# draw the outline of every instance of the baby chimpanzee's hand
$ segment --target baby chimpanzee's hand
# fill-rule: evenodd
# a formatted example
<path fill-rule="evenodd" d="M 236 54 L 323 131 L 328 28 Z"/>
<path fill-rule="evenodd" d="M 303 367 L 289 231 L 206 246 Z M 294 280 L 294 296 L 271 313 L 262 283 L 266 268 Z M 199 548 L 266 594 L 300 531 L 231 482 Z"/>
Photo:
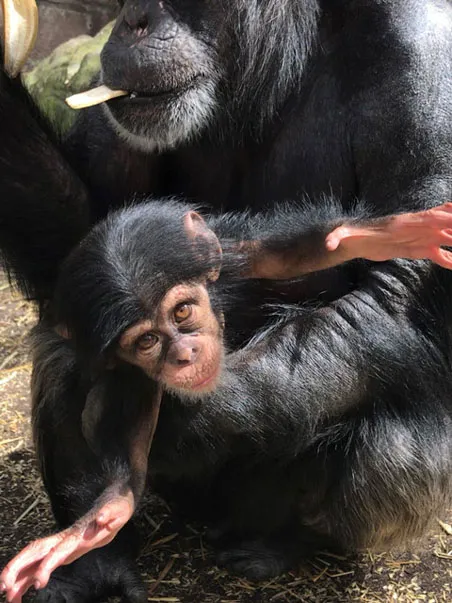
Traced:
<path fill-rule="evenodd" d="M 117 494 L 94 508 L 67 529 L 50 536 L 36 540 L 28 545 L 13 559 L 6 566 L 0 576 L 0 590 L 6 593 L 7 603 L 20 603 L 25 592 L 33 586 L 37 589 L 45 588 L 52 573 L 57 567 L 71 563 L 91 550 L 104 546 L 113 540 L 119 531 L 130 519 L 134 510 L 134 498 L 130 489 L 127 494 L 121 495 Z"/>
<path fill-rule="evenodd" d="M 442 248 L 442 246 L 452 246 L 452 203 L 447 203 L 440 206 L 424 211 L 399 215 L 370 221 L 367 226 L 359 225 L 344 225 L 337 228 L 326 237 L 326 248 L 331 252 L 342 251 L 348 259 L 363 258 L 375 261 L 383 261 L 397 258 L 420 259 L 428 259 L 445 268 L 452 269 L 452 253 Z"/>

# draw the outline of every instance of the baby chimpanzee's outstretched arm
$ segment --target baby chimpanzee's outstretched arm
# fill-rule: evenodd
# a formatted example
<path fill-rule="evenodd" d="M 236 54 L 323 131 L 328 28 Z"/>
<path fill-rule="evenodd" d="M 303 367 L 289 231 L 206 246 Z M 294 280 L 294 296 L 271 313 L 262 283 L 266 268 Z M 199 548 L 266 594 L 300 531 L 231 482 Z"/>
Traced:
<path fill-rule="evenodd" d="M 218 235 L 224 249 L 238 252 L 238 257 L 243 256 L 245 263 L 243 275 L 249 278 L 288 279 L 295 278 L 304 274 L 332 267 L 351 260 L 361 258 L 373 261 L 385 261 L 397 258 L 416 259 L 428 259 L 445 268 L 452 269 L 452 253 L 442 247 L 452 246 L 452 202 L 428 210 L 378 218 L 370 217 L 365 208 L 358 207 L 348 216 L 334 200 L 318 209 L 304 206 L 286 206 L 274 209 L 270 214 L 251 216 L 240 215 L 220 217 L 211 226 Z M 232 244 L 227 242 L 235 238 Z"/>

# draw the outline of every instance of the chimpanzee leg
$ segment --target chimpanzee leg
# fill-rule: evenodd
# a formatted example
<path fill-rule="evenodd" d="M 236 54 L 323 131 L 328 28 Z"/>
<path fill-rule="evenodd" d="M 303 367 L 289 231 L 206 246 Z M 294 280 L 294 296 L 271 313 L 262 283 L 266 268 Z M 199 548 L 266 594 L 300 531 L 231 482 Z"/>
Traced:
<path fill-rule="evenodd" d="M 278 487 L 276 482 L 267 482 L 268 496 L 262 496 L 257 482 L 252 483 L 256 489 L 254 501 L 255 509 L 254 520 L 262 525 L 253 526 L 251 517 L 247 530 L 239 531 L 235 537 L 227 531 L 212 544 L 218 549 L 217 563 L 233 572 L 255 580 L 268 579 L 292 568 L 302 559 L 326 549 L 344 553 L 367 548 L 390 548 L 420 537 L 451 500 L 452 444 L 452 426 L 446 412 L 440 410 L 437 387 L 435 393 L 422 392 L 425 411 L 409 408 L 409 401 L 397 411 L 385 405 L 384 397 L 378 399 L 380 406 L 359 417 L 349 417 L 340 425 L 334 425 L 318 444 L 288 467 L 281 466 L 281 472 L 291 479 L 292 493 Z M 240 501 L 246 505 L 249 497 L 251 510 L 252 493 L 240 492 Z M 274 495 L 276 491 L 282 497 L 279 505 Z M 285 525 L 277 525 L 278 519 L 285 520 Z M 257 506 L 265 507 L 268 517 Z M 414 387 L 411 395 L 417 396 Z M 443 390 L 444 400 L 448 394 Z"/>
<path fill-rule="evenodd" d="M 383 404 L 367 416 L 358 418 L 349 417 L 343 426 L 335 426 L 321 444 L 297 461 L 299 477 L 293 484 L 299 485 L 298 518 L 291 516 L 287 524 L 260 538 L 223 536 L 214 544 L 218 549 L 217 562 L 231 571 L 252 579 L 267 579 L 292 568 L 303 558 L 310 557 L 318 551 L 327 549 L 339 552 L 352 552 L 366 548 L 390 548 L 420 537 L 451 500 L 450 475 L 452 471 L 452 426 L 446 414 L 438 410 L 438 400 L 427 395 L 424 399 L 425 413 L 404 409 L 395 413 Z M 269 489 L 269 498 L 259 497 L 261 505 L 284 518 L 286 509 L 283 502 L 278 508 Z M 270 519 L 267 523 L 270 531 L 274 522 Z"/>
<path fill-rule="evenodd" d="M 247 356 L 246 350 L 237 357 L 242 364 L 247 359 L 247 384 L 258 375 L 262 394 L 255 406 L 247 405 L 247 420 L 255 434 L 257 424 L 262 435 L 258 443 L 262 460 L 248 468 L 249 492 L 245 491 L 246 476 L 223 490 L 240 493 L 236 533 L 238 537 L 222 550 L 220 558 L 228 567 L 252 577 L 270 576 L 289 564 L 294 550 L 302 555 L 317 545 L 311 534 L 345 549 L 399 545 L 423 534 L 433 518 L 439 515 L 451 500 L 452 450 L 450 344 L 450 307 L 440 302 L 449 296 L 449 274 L 426 266 L 430 276 L 420 285 L 410 263 L 377 267 L 360 289 L 272 333 L 260 342 L 259 355 Z M 439 313 L 445 327 L 441 333 L 432 328 Z M 278 463 L 265 479 L 265 468 L 269 468 L 268 456 Z M 286 387 L 288 373 L 291 377 L 290 387 Z"/>
<path fill-rule="evenodd" d="M 440 387 L 430 394 L 424 390 L 422 400 L 426 410 L 410 407 L 410 401 L 397 410 L 382 403 L 380 408 L 371 410 L 366 417 L 350 418 L 339 445 L 337 436 L 326 443 L 326 458 L 318 458 L 317 471 L 328 471 L 328 485 L 322 500 L 318 500 L 316 509 L 311 507 L 303 520 L 320 533 L 336 539 L 344 550 L 357 550 L 365 548 L 391 548 L 421 537 L 432 523 L 448 506 L 451 500 L 452 444 L 452 427 L 449 415 L 442 410 L 437 397 Z M 443 390 L 444 401 L 450 395 Z"/>

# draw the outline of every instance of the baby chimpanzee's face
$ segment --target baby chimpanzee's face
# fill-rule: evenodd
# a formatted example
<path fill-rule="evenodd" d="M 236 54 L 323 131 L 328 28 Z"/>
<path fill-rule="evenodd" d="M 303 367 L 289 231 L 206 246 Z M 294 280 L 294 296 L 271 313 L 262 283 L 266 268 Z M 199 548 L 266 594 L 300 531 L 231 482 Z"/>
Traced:
<path fill-rule="evenodd" d="M 212 310 L 207 289 L 203 283 L 177 285 L 169 290 L 151 318 L 140 322 L 127 329 L 120 338 L 117 353 L 120 359 L 140 367 L 148 376 L 162 384 L 165 389 L 183 397 L 198 397 L 211 392 L 216 388 L 221 372 L 224 353 L 223 347 L 222 326 Z"/>

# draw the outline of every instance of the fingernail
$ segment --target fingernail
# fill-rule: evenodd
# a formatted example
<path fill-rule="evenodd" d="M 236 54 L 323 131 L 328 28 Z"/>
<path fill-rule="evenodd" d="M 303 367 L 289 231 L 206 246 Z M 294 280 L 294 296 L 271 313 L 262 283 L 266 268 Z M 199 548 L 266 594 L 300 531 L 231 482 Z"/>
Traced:
<path fill-rule="evenodd" d="M 37 591 L 38 590 L 41 588 L 41 585 L 39 581 L 37 579 L 34 583 L 34 587 Z"/>
<path fill-rule="evenodd" d="M 6 590 L 6 584 L 4 582 L 0 582 L 0 592 L 5 592 Z"/>

